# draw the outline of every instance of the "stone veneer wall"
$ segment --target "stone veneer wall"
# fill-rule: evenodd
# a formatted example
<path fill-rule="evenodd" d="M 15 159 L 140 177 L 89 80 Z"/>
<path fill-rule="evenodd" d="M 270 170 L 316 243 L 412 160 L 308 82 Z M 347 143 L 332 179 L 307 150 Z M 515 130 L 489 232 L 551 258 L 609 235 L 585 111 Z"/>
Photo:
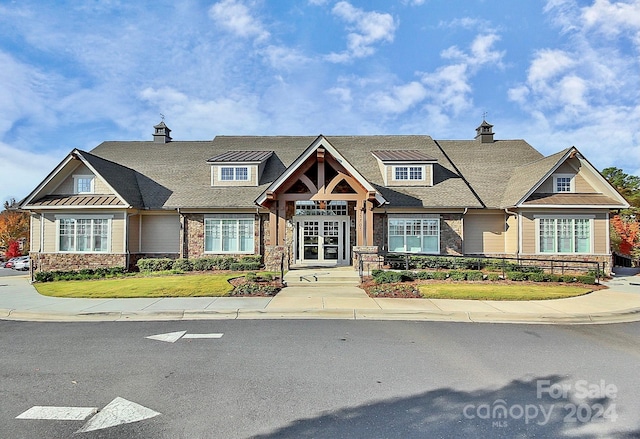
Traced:
<path fill-rule="evenodd" d="M 185 242 L 183 243 L 185 256 L 190 259 L 204 256 L 204 214 L 184 214 L 184 236 Z"/>
<path fill-rule="evenodd" d="M 104 267 L 126 267 L 127 258 L 125 254 L 76 253 L 43 253 L 31 252 L 30 256 L 34 263 L 34 269 L 37 271 L 65 271 L 78 270 L 88 268 L 94 269 Z"/>
<path fill-rule="evenodd" d="M 551 260 L 561 262 L 598 262 L 600 269 L 603 269 L 603 262 L 604 264 L 604 272 L 607 274 L 611 272 L 613 266 L 611 255 L 585 255 L 581 256 L 571 255 L 520 255 L 520 259 L 525 260 Z M 495 258 L 507 258 L 518 259 L 518 255 L 514 254 L 497 254 L 493 253 L 491 254 L 467 254 L 471 258 L 476 256 L 480 257 Z M 584 268 L 586 270 L 590 270 L 594 267 L 588 266 L 585 263 Z M 522 261 L 522 264 L 526 266 L 528 261 Z M 559 273 L 562 267 L 557 267 Z M 510 262 L 516 262 L 518 261 L 511 260 Z M 527 265 L 534 264 L 532 262 Z"/>
<path fill-rule="evenodd" d="M 279 272 L 281 268 L 282 258 L 284 255 L 284 263 L 282 268 L 286 271 L 289 270 L 291 263 L 290 258 L 291 254 L 287 246 L 275 246 L 267 245 L 265 247 L 264 262 L 265 270 L 270 271 Z"/>

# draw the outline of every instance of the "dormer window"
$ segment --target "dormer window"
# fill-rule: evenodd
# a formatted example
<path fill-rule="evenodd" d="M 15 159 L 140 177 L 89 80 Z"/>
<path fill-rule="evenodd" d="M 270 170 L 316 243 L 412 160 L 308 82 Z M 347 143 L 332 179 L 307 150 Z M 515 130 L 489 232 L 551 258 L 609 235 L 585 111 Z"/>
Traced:
<path fill-rule="evenodd" d="M 415 150 L 382 150 L 378 151 L 372 151 L 373 156 L 377 159 L 385 186 L 433 186 L 433 169 L 438 160 L 426 155 L 423 151 Z"/>
<path fill-rule="evenodd" d="M 567 193 L 574 192 L 574 180 L 573 175 L 554 175 L 554 193 Z"/>
<path fill-rule="evenodd" d="M 220 181 L 247 181 L 249 178 L 249 172 L 248 167 L 220 167 Z"/>
<path fill-rule="evenodd" d="M 211 166 L 211 186 L 258 186 L 267 161 L 273 153 L 272 151 L 253 151 L 231 150 L 213 157 L 207 161 Z"/>
<path fill-rule="evenodd" d="M 420 181 L 424 179 L 424 168 L 421 166 L 395 166 L 394 169 L 394 180 L 400 181 L 403 180 Z"/>
<path fill-rule="evenodd" d="M 78 175 L 74 177 L 74 192 L 77 194 L 85 194 L 94 193 L 94 175 Z"/>

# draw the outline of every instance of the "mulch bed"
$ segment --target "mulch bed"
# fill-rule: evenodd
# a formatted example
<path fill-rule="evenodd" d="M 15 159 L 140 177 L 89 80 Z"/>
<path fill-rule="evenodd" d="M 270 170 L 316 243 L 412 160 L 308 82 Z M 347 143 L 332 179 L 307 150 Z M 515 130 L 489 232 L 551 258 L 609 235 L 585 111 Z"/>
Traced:
<path fill-rule="evenodd" d="M 240 277 L 233 278 L 228 281 L 234 288 L 242 286 L 248 284 L 255 284 L 259 286 L 270 286 L 276 289 L 276 292 L 273 294 L 268 294 L 261 291 L 260 290 L 254 291 L 248 294 L 238 293 L 231 292 L 231 295 L 235 297 L 272 297 L 280 291 L 283 287 L 282 283 L 279 278 L 275 278 L 271 281 L 268 281 L 260 279 L 251 282 L 246 280 L 245 276 L 238 276 Z"/>

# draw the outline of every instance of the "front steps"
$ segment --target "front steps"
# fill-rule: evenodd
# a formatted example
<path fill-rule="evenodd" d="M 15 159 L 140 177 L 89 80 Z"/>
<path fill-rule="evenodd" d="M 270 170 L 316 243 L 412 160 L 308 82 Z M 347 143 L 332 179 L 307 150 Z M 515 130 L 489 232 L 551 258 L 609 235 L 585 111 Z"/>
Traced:
<path fill-rule="evenodd" d="M 304 286 L 313 287 L 336 287 L 347 286 L 351 287 L 360 285 L 360 278 L 357 271 L 352 266 L 346 267 L 312 267 L 291 269 L 285 274 L 284 279 L 287 286 L 294 287 L 292 286 L 300 287 Z"/>

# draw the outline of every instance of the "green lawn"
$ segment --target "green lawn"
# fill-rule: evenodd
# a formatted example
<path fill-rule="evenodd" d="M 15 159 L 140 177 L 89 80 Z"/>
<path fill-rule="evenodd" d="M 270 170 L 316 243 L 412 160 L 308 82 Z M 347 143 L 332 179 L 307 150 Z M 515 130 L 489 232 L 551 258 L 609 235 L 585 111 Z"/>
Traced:
<path fill-rule="evenodd" d="M 542 283 L 538 284 L 513 284 L 503 285 L 492 283 L 485 284 L 473 283 L 431 283 L 419 285 L 419 290 L 424 298 L 445 299 L 501 300 L 538 300 L 555 299 L 571 297 L 582 295 L 590 292 L 594 290 L 593 286 L 559 285 L 551 285 Z"/>
<path fill-rule="evenodd" d="M 34 284 L 39 293 L 46 296 L 80 298 L 113 298 L 168 297 L 209 297 L 226 296 L 234 288 L 227 281 L 242 274 L 209 274 L 175 275 L 137 277 L 131 277 L 112 279 L 77 281 L 60 281 Z"/>

